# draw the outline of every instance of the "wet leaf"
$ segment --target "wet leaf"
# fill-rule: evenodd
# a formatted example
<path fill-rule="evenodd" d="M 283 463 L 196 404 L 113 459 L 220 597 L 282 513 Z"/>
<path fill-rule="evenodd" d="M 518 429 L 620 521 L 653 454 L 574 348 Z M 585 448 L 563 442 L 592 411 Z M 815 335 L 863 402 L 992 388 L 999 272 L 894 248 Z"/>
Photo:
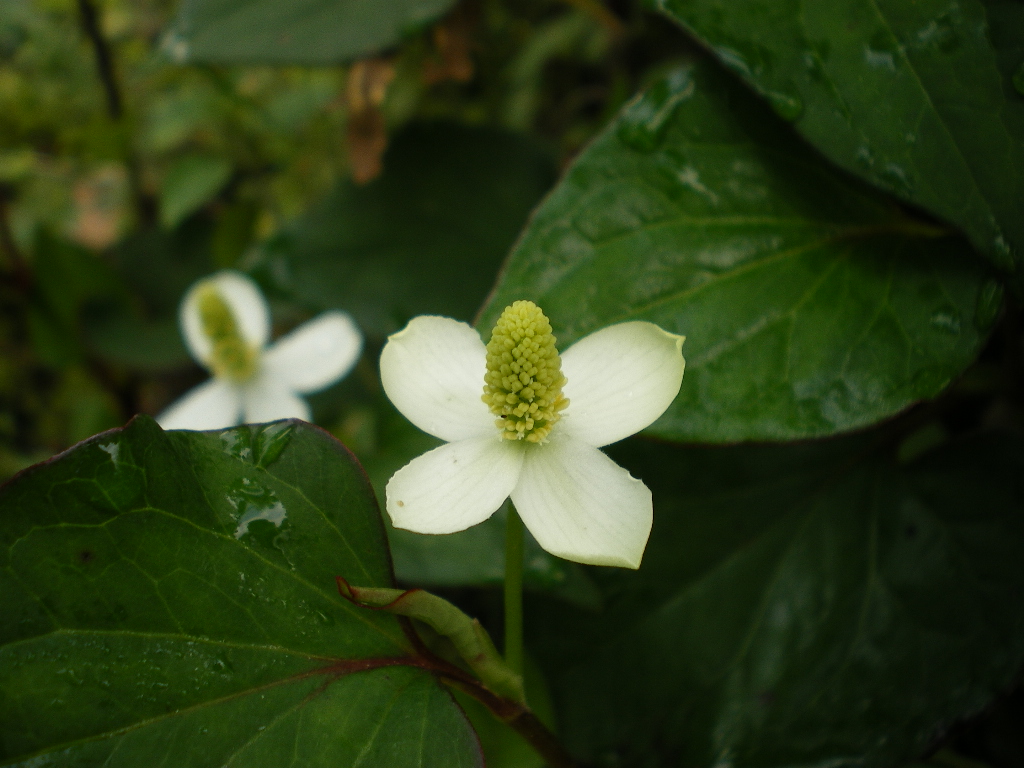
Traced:
<path fill-rule="evenodd" d="M 322 65 L 342 62 L 377 52 L 394 44 L 442 15 L 454 4 L 454 0 L 393 0 L 383 3 L 378 0 L 205 0 L 184 0 L 165 42 L 168 53 L 179 62 L 195 62 Z"/>
<path fill-rule="evenodd" d="M 899 765 L 921 755 L 950 723 L 978 712 L 1015 681 L 1024 660 L 1024 575 L 1018 556 L 1024 544 L 1024 447 L 1019 440 L 989 435 L 951 443 L 908 464 L 897 463 L 890 448 L 874 449 L 875 434 L 787 447 L 677 448 L 661 445 L 622 445 L 615 456 L 653 488 L 656 522 L 639 572 L 596 572 L 610 605 L 601 615 L 569 611 L 560 605 L 528 612 L 529 647 L 544 653 L 567 746 L 595 765 L 617 765 Z"/>
<path fill-rule="evenodd" d="M 0 760 L 3 764 L 216 767 L 232 762 L 253 766 L 401 765 L 480 766 L 477 740 L 458 707 L 428 672 L 405 665 L 412 651 L 395 617 L 354 607 L 336 592 L 335 575 L 383 587 L 392 583 L 385 538 L 371 490 L 352 456 L 324 433 L 301 422 L 282 422 L 212 433 L 164 432 L 143 416 L 125 428 L 101 435 L 17 477 L 0 492 L 0 732 Z"/>
<path fill-rule="evenodd" d="M 1024 6 L 1003 0 L 931 0 L 909 3 L 899 0 L 829 0 L 807 4 L 796 0 L 723 3 L 707 0 L 660 0 L 660 8 L 706 43 L 723 63 L 756 88 L 778 112 L 833 161 L 905 200 L 920 205 L 964 231 L 976 247 L 1002 269 L 1018 269 L 1024 256 L 1024 220 L 1020 215 L 1020 202 L 1024 197 L 1024 177 L 1014 170 L 1024 167 L 1024 104 L 1012 79 L 1024 56 Z"/>
<path fill-rule="evenodd" d="M 535 300 L 549 314 L 561 348 L 606 324 L 643 319 L 686 337 L 687 370 L 678 398 L 649 432 L 671 439 L 721 442 L 756 439 L 789 439 L 828 434 L 869 424 L 940 392 L 973 359 L 997 313 L 1002 294 L 965 243 L 903 213 L 891 201 L 832 168 L 794 136 L 786 124 L 712 63 L 706 61 L 677 70 L 652 85 L 582 154 L 530 220 L 478 325 L 489 329 L 503 307 L 520 297 Z"/>

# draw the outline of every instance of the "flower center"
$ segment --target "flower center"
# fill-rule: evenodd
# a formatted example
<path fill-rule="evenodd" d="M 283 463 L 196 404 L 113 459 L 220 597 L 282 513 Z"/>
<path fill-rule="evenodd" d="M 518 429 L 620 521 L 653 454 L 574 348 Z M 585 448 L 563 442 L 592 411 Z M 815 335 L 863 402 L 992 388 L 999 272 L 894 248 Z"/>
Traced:
<path fill-rule="evenodd" d="M 258 364 L 259 350 L 246 343 L 239 330 L 235 317 L 226 301 L 213 285 L 209 284 L 199 287 L 197 295 L 197 304 L 203 331 L 211 343 L 212 348 L 209 365 L 215 376 L 241 383 L 251 378 L 255 372 Z"/>
<path fill-rule="evenodd" d="M 569 402 L 561 393 L 567 379 L 561 374 L 561 363 L 548 319 L 537 305 L 529 301 L 517 301 L 503 311 L 497 322 L 486 348 L 486 369 L 483 400 L 497 418 L 496 423 L 505 439 L 543 442 Z"/>

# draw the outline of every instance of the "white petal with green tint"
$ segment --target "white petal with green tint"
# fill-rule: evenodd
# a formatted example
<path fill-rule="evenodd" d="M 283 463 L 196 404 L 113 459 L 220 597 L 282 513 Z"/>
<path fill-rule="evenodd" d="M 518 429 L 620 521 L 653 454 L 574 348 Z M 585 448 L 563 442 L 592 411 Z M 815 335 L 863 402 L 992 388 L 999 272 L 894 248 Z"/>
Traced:
<path fill-rule="evenodd" d="M 188 392 L 158 417 L 158 422 L 164 430 L 177 429 L 204 430 L 220 429 L 237 425 L 242 409 L 242 400 L 238 388 L 230 383 L 216 379 L 211 379 Z"/>
<path fill-rule="evenodd" d="M 669 333 L 649 322 L 633 321 L 610 326 L 589 335 L 569 347 L 562 355 L 562 370 L 568 381 L 562 390 L 570 402 L 557 429 L 590 445 L 600 447 L 633 435 L 653 423 L 669 406 L 680 390 L 685 362 L 681 353 L 683 337 Z"/>
<path fill-rule="evenodd" d="M 590 564 L 638 568 L 650 533 L 653 516 L 652 497 L 649 489 L 599 450 L 579 440 L 554 434 L 547 444 L 528 447 L 519 482 L 510 496 L 525 525 L 543 549 L 565 559 Z"/>
<path fill-rule="evenodd" d="M 193 285 L 182 302 L 179 319 L 186 345 L 195 359 L 206 367 L 209 363 L 212 350 L 211 340 L 204 331 L 198 305 L 198 298 L 204 287 L 213 285 L 230 309 L 241 336 L 250 346 L 259 349 L 265 346 L 269 338 L 270 330 L 269 308 L 259 288 L 253 280 L 241 273 L 233 271 L 221 271 Z"/>
<path fill-rule="evenodd" d="M 242 388 L 243 414 L 242 421 L 246 423 L 260 423 L 290 418 L 296 418 L 311 422 L 311 413 L 308 404 L 294 392 L 286 380 L 268 371 L 264 370 Z"/>
<path fill-rule="evenodd" d="M 444 445 L 418 457 L 397 472 L 388 483 L 386 490 L 386 507 L 395 527 L 423 533 L 442 534 L 463 530 L 490 517 L 506 499 L 519 480 L 526 446 L 503 441 L 492 428 L 492 433 Z"/>
<path fill-rule="evenodd" d="M 266 369 L 288 383 L 296 393 L 309 393 L 321 390 L 344 376 L 356 362 L 362 349 L 362 335 L 349 315 L 339 311 L 330 311 L 322 314 L 297 328 L 274 343 L 264 356 L 263 362 Z"/>
<path fill-rule="evenodd" d="M 382 352 L 380 363 L 382 384 L 389 399 L 407 419 L 422 430 L 443 440 L 454 441 L 496 432 L 494 419 L 482 399 L 486 361 L 485 347 L 478 333 L 467 324 L 448 318 L 433 316 L 419 316 L 410 321 L 406 328 L 390 337 Z"/>

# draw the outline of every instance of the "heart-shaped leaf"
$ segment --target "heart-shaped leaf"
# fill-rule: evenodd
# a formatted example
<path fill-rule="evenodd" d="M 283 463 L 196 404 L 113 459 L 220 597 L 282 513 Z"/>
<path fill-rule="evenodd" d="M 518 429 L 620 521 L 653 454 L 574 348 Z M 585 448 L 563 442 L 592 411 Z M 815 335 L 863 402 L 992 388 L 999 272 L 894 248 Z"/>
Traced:
<path fill-rule="evenodd" d="M 369 585 L 392 586 L 384 532 L 372 491 L 351 454 L 323 432 L 301 422 L 282 422 L 215 433 L 162 432 L 151 419 L 140 417 L 123 429 L 103 434 L 13 479 L 0 493 L 0 715 L 0 764 L 31 766 L 268 766 L 481 766 L 478 742 L 461 712 L 430 672 L 416 666 L 416 656 L 396 617 L 355 607 L 336 592 L 336 575 Z"/>
<path fill-rule="evenodd" d="M 584 152 L 536 212 L 508 262 L 478 327 L 489 330 L 501 310 L 515 299 L 530 298 L 549 314 L 561 347 L 606 324 L 645 319 L 686 337 L 687 371 L 677 400 L 649 431 L 669 439 L 709 441 L 774 440 L 824 435 L 869 424 L 940 392 L 973 359 L 999 310 L 1002 292 L 964 243 L 902 213 L 891 201 L 829 166 L 758 100 L 708 60 L 674 71 L 625 108 L 619 118 Z"/>

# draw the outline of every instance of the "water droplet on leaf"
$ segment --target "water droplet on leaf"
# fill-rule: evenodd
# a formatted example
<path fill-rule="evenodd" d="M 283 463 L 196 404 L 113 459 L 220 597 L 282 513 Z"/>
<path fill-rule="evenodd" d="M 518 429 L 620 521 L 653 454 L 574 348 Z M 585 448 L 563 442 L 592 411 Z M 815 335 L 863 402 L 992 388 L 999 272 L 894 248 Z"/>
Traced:
<path fill-rule="evenodd" d="M 993 243 L 996 260 L 997 265 L 1008 271 L 1013 270 L 1015 266 L 1013 252 L 1009 244 L 1001 233 L 995 239 Z"/>
<path fill-rule="evenodd" d="M 944 14 L 932 20 L 917 32 L 917 41 L 920 47 L 930 48 L 946 54 L 955 52 L 960 46 L 960 38 L 953 23 L 948 14 Z"/>
<path fill-rule="evenodd" d="M 243 478 L 228 489 L 227 500 L 238 513 L 237 524 L 234 535 L 237 540 L 249 533 L 256 533 L 257 527 L 261 533 L 267 533 L 275 529 L 280 529 L 287 519 L 287 511 L 274 492 L 249 478 Z M 262 526 L 254 525 L 261 521 L 269 524 L 269 531 Z"/>
<path fill-rule="evenodd" d="M 821 58 L 814 51 L 805 51 L 802 56 L 803 63 L 809 75 L 815 80 L 822 83 L 826 80 Z"/>
<path fill-rule="evenodd" d="M 975 322 L 978 330 L 984 333 L 991 329 L 1000 313 L 1004 294 L 1003 286 L 997 281 L 993 279 L 985 282 L 982 286 L 978 296 L 975 318 Z"/>
<path fill-rule="evenodd" d="M 865 63 L 869 66 L 876 69 L 883 69 L 894 72 L 896 71 L 896 67 L 894 53 L 887 51 L 880 51 L 869 47 L 864 47 L 864 53 Z"/>
<path fill-rule="evenodd" d="M 717 46 L 713 48 L 715 53 L 725 66 L 732 70 L 743 77 L 748 78 L 752 77 L 752 72 L 750 67 L 746 61 L 740 53 L 734 49 L 724 46 Z"/>
<path fill-rule="evenodd" d="M 620 121 L 617 134 L 621 141 L 634 149 L 645 152 L 653 151 L 659 147 L 663 140 L 677 106 L 692 95 L 694 91 L 694 84 L 689 69 L 678 69 L 654 84 L 628 106 Z"/>
<path fill-rule="evenodd" d="M 905 195 L 910 195 L 914 189 L 914 185 L 910 177 L 902 167 L 894 163 L 887 163 L 881 173 L 883 179 L 895 192 Z"/>
<path fill-rule="evenodd" d="M 933 313 L 929 320 L 932 326 L 951 335 L 958 335 L 961 330 L 961 322 L 959 314 L 954 307 L 948 305 Z"/>
<path fill-rule="evenodd" d="M 772 108 L 778 116 L 789 122 L 794 122 L 801 116 L 804 106 L 802 99 L 798 96 L 790 95 L 779 92 L 768 92 L 767 97 Z"/>

